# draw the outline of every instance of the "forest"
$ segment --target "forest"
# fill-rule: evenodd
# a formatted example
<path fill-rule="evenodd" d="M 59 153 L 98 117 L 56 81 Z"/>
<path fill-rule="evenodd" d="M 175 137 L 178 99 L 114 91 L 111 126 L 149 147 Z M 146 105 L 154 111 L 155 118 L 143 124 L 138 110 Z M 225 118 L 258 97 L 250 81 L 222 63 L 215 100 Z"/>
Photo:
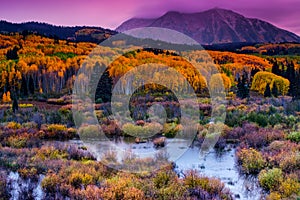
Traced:
<path fill-rule="evenodd" d="M 83 66 L 88 72 L 106 65 L 122 50 L 106 48 L 97 49 L 97 44 L 90 42 L 78 42 L 43 36 L 38 34 L 16 33 L 0 35 L 0 199 L 129 199 L 221 199 L 228 200 L 241 198 L 245 194 L 230 190 L 236 183 L 225 182 L 219 178 L 207 176 L 196 169 L 184 169 L 178 173 L 178 166 L 162 155 L 158 155 L 155 159 L 143 159 L 129 155 L 122 160 L 131 167 L 140 167 L 144 169 L 159 163 L 160 167 L 157 171 L 146 170 L 141 173 L 132 173 L 116 170 L 122 164 L 116 158 L 116 154 L 112 152 L 99 160 L 84 143 L 79 145 L 80 138 L 95 135 L 99 130 L 99 126 L 81 123 L 79 129 L 74 118 L 72 96 L 74 89 L 74 82 L 80 83 L 76 90 L 88 90 L 89 84 L 96 84 L 96 90 L 93 99 L 95 114 L 105 135 L 112 141 L 122 140 L 135 145 L 149 145 L 155 150 L 159 150 L 180 135 L 182 129 L 179 100 L 173 94 L 177 92 L 188 91 L 190 85 L 197 97 L 197 105 L 189 105 L 188 99 L 185 109 L 194 114 L 200 112 L 196 127 L 197 131 L 192 146 L 200 147 L 206 139 L 214 137 L 214 130 L 223 130 L 213 149 L 221 155 L 233 149 L 238 173 L 256 183 L 261 190 L 258 196 L 270 200 L 289 199 L 300 200 L 300 65 L 299 44 L 263 44 L 243 47 L 234 51 L 196 50 L 189 52 L 191 60 L 184 59 L 185 53 L 151 48 L 133 49 L 114 60 L 104 71 L 103 75 L 77 74 Z M 153 77 L 171 87 L 167 88 L 157 84 L 149 84 L 135 91 L 135 79 L 120 79 L 136 67 L 149 63 L 161 63 L 155 68 L 150 69 L 145 73 L 154 74 L 166 66 L 173 68 Z M 131 117 L 136 121 L 130 125 L 128 118 L 123 125 L 116 119 L 111 119 L 111 100 L 113 89 L 118 94 L 133 94 L 129 107 Z M 213 107 L 210 96 L 213 91 L 220 92 L 225 96 L 226 105 L 220 105 L 217 110 L 226 112 L 226 121 L 211 118 Z M 151 121 L 147 115 L 147 110 L 156 103 L 161 103 L 165 109 L 167 118 L 164 124 Z M 83 114 L 75 120 L 89 121 L 91 115 L 83 110 Z M 192 60 L 196 60 L 202 67 L 201 74 L 192 66 Z M 160 131 L 155 135 L 151 135 L 147 141 L 144 136 L 156 130 Z M 179 72 L 182 76 L 177 78 L 172 70 Z M 78 102 L 77 107 L 84 107 L 85 102 Z M 124 81 L 120 85 L 116 84 L 120 80 Z M 107 164 L 113 161 L 114 167 Z M 122 101 L 117 106 L 122 107 Z"/>

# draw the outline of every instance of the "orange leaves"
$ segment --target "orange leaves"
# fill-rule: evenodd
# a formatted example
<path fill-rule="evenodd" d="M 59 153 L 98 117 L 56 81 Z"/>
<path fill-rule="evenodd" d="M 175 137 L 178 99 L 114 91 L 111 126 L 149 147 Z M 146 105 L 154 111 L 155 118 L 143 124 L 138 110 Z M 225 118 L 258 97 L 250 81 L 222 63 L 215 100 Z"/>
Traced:
<path fill-rule="evenodd" d="M 172 55 L 162 54 L 157 55 L 152 52 L 146 51 L 142 51 L 140 52 L 133 52 L 127 55 L 121 57 L 114 61 L 111 65 L 108 70 L 109 74 L 115 82 L 124 75 L 130 70 L 138 66 L 147 64 L 149 66 L 146 73 L 153 74 L 154 79 L 158 80 L 165 83 L 167 85 L 173 85 L 173 88 L 170 88 L 171 90 L 178 91 L 178 89 L 187 89 L 181 86 L 185 85 L 184 81 L 188 81 L 195 91 L 199 91 L 206 87 L 206 81 L 204 77 L 200 74 L 198 72 L 191 64 L 181 57 Z M 167 69 L 169 67 L 174 69 L 182 76 L 174 75 L 175 71 Z"/>
<path fill-rule="evenodd" d="M 11 102 L 11 96 L 9 91 L 5 93 L 4 92 L 2 99 L 3 103 L 7 103 Z"/>
<path fill-rule="evenodd" d="M 262 58 L 256 56 L 243 54 L 238 54 L 229 52 L 209 51 L 208 52 L 212 57 L 215 62 L 219 65 L 228 66 L 230 66 L 230 69 L 235 70 L 238 72 L 242 71 L 245 67 L 250 69 L 255 68 L 262 70 L 264 69 L 268 69 L 272 68 L 268 61 Z"/>

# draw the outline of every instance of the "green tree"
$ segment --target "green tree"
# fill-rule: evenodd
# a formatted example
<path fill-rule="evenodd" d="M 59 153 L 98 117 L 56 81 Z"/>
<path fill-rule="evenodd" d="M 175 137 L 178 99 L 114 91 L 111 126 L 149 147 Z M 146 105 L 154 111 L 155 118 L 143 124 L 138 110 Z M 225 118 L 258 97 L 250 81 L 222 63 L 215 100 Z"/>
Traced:
<path fill-rule="evenodd" d="M 272 94 L 274 97 L 278 97 L 279 94 L 278 89 L 278 88 L 275 82 L 273 84 L 272 90 Z"/>
<path fill-rule="evenodd" d="M 271 97 L 271 92 L 270 85 L 271 84 L 267 83 L 266 88 L 264 92 L 264 97 Z"/>

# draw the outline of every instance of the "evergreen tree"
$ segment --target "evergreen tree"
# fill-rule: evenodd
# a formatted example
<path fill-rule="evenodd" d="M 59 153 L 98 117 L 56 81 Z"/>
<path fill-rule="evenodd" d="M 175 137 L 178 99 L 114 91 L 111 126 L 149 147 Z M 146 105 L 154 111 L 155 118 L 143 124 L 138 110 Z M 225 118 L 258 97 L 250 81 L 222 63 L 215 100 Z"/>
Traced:
<path fill-rule="evenodd" d="M 289 63 L 288 62 L 287 68 L 286 77 L 290 82 L 290 86 L 288 94 L 293 97 L 294 97 L 297 92 L 297 84 L 296 73 L 295 66 L 293 62 Z"/>
<path fill-rule="evenodd" d="M 300 99 L 300 69 L 298 69 L 297 73 L 295 75 L 295 83 L 294 85 L 295 89 L 293 94 L 293 98 L 294 100 L 299 99 Z"/>
<path fill-rule="evenodd" d="M 249 97 L 249 86 L 246 80 L 247 80 L 247 77 L 244 75 L 243 77 L 238 79 L 237 90 L 238 88 L 237 95 L 238 97 L 242 99 Z"/>
<path fill-rule="evenodd" d="M 6 59 L 9 60 L 16 60 L 20 57 L 18 57 L 18 53 L 17 53 L 19 49 L 15 46 L 14 48 L 7 51 L 6 55 Z"/>
<path fill-rule="evenodd" d="M 279 93 L 278 88 L 275 82 L 273 84 L 272 90 L 272 94 L 274 97 L 278 97 L 279 94 L 277 93 Z"/>
<path fill-rule="evenodd" d="M 264 97 L 271 97 L 271 91 L 269 82 L 266 86 L 265 92 L 264 93 Z"/>
<path fill-rule="evenodd" d="M 272 69 L 272 73 L 276 74 L 277 75 L 281 75 L 281 71 L 278 64 L 276 60 L 275 61 L 273 64 Z"/>
<path fill-rule="evenodd" d="M 18 108 L 18 103 L 16 95 L 15 94 L 13 100 L 12 105 L 12 109 L 14 113 L 18 110 L 19 106 Z"/>

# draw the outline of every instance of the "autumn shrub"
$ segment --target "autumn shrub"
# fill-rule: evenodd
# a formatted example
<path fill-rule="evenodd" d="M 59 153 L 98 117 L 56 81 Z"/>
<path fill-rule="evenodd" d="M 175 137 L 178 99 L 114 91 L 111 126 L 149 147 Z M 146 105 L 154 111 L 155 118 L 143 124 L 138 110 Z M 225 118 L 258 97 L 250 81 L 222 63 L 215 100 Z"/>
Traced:
<path fill-rule="evenodd" d="M 92 183 L 93 179 L 93 177 L 89 174 L 84 173 L 84 174 L 78 172 L 74 172 L 69 176 L 68 180 L 71 185 L 76 188 L 79 188 L 83 186 L 85 187 L 90 184 Z"/>
<path fill-rule="evenodd" d="M 67 127 L 65 125 L 57 124 L 51 124 L 47 126 L 47 131 L 54 132 L 62 132 L 67 130 Z"/>
<path fill-rule="evenodd" d="M 244 136 L 245 132 L 243 128 L 241 127 L 238 127 L 234 128 L 225 135 L 225 138 L 228 139 L 236 140 L 239 139 L 243 136 Z"/>
<path fill-rule="evenodd" d="M 137 179 L 134 175 L 126 174 L 120 174 L 118 175 L 106 180 L 105 181 L 104 185 L 105 187 L 103 195 L 104 199 L 136 199 L 141 200 L 145 199 L 144 193 L 140 188 L 142 187 L 141 182 L 141 180 Z"/>
<path fill-rule="evenodd" d="M 248 134 L 246 134 L 241 138 L 242 142 L 246 144 L 249 147 L 257 148 L 261 148 L 266 146 L 272 142 L 276 140 L 282 140 L 286 137 L 285 136 L 284 132 L 280 130 L 276 130 L 268 128 L 259 128 L 258 131 L 253 132 Z"/>
<path fill-rule="evenodd" d="M 267 190 L 275 191 L 279 189 L 280 186 L 284 179 L 284 176 L 282 170 L 278 168 L 274 168 L 272 169 L 266 170 L 262 170 L 259 174 L 258 176 L 259 182 L 262 187 Z"/>
<path fill-rule="evenodd" d="M 21 124 L 20 124 L 16 122 L 10 122 L 7 124 L 7 128 L 14 129 L 20 129 L 21 128 Z"/>
<path fill-rule="evenodd" d="M 300 142 L 300 132 L 292 132 L 288 134 L 287 139 L 289 139 L 291 141 L 298 143 Z"/>
<path fill-rule="evenodd" d="M 80 137 L 83 138 L 99 138 L 100 134 L 100 127 L 96 125 L 83 125 L 79 128 L 78 132 Z"/>
<path fill-rule="evenodd" d="M 166 123 L 163 125 L 163 129 L 162 132 L 165 137 L 170 138 L 174 138 L 179 131 L 180 131 L 180 127 L 175 123 L 174 122 L 172 123 Z"/>
<path fill-rule="evenodd" d="M 27 128 L 37 128 L 38 126 L 38 124 L 34 122 L 25 122 L 27 123 L 23 123 L 22 126 L 22 127 Z"/>
<path fill-rule="evenodd" d="M 287 172 L 291 172 L 296 170 L 300 170 L 300 151 L 297 151 L 293 152 L 287 152 L 286 155 L 281 158 L 280 163 L 279 165 L 281 169 Z"/>
<path fill-rule="evenodd" d="M 69 129 L 65 126 L 67 125 L 55 124 L 49 124 L 51 125 L 42 126 L 42 128 L 43 134 L 40 134 L 40 136 L 44 139 L 55 139 L 62 140 L 71 139 L 75 137 L 77 137 L 76 131 L 73 129 Z"/>
<path fill-rule="evenodd" d="M 164 127 L 160 124 L 155 122 L 150 122 L 152 123 L 145 123 L 143 127 L 144 131 L 144 136 L 147 138 L 155 135 L 159 133 L 160 133 L 163 128 Z"/>
<path fill-rule="evenodd" d="M 30 178 L 32 180 L 37 180 L 38 178 L 38 172 L 36 168 L 32 167 L 30 168 L 22 168 L 18 170 L 18 171 L 20 175 L 23 179 L 26 179 Z"/>
<path fill-rule="evenodd" d="M 264 168 L 266 164 L 266 162 L 262 155 L 259 151 L 252 148 L 248 149 L 244 148 L 243 149 L 239 149 L 237 152 L 237 158 L 242 167 L 242 171 L 247 174 L 255 174 L 260 172 L 260 170 Z"/>
<path fill-rule="evenodd" d="M 26 133 L 18 136 L 10 136 L 7 140 L 7 145 L 14 148 L 22 148 L 26 147 L 28 141 L 30 136 L 30 135 Z"/>
<path fill-rule="evenodd" d="M 105 123 L 101 123 L 101 127 L 103 131 L 106 135 L 113 136 L 117 136 L 121 135 L 121 130 L 116 120 L 106 120 L 106 122 Z"/>
<path fill-rule="evenodd" d="M 60 182 L 61 182 L 61 178 L 57 175 L 53 173 L 52 173 L 50 174 L 49 174 L 42 180 L 41 185 L 43 189 L 46 193 L 55 193 L 58 189 Z"/>
<path fill-rule="evenodd" d="M 280 191 L 281 196 L 285 197 L 289 197 L 294 194 L 299 195 L 300 195 L 300 182 L 297 177 L 295 177 L 292 175 L 290 175 L 290 176 L 284 179 L 281 184 L 278 190 Z"/>
<path fill-rule="evenodd" d="M 136 125 L 131 123 L 127 123 L 123 125 L 122 129 L 126 135 L 137 137 L 143 136 L 143 127 L 141 126 Z"/>
<path fill-rule="evenodd" d="M 191 197 L 192 196 L 193 198 L 193 196 L 197 198 L 206 197 L 206 199 L 212 199 L 216 198 L 217 199 L 221 197 L 225 199 L 232 199 L 230 192 L 225 188 L 223 183 L 218 179 L 201 176 L 194 170 L 191 170 L 187 172 L 183 181 L 184 181 L 184 185 L 189 189 Z"/>
<path fill-rule="evenodd" d="M 69 159 L 78 160 L 96 160 L 96 159 L 89 151 L 82 149 L 81 149 L 78 147 L 74 145 L 70 145 L 67 149 L 67 152 L 69 156 L 68 157 Z"/>
<path fill-rule="evenodd" d="M 271 142 L 267 148 L 267 149 L 269 152 L 273 152 L 276 153 L 281 151 L 285 149 L 284 148 L 289 144 L 285 141 L 275 141 Z"/>
<path fill-rule="evenodd" d="M 282 199 L 280 194 L 278 193 L 280 192 L 271 192 L 266 198 L 266 200 L 281 200 Z"/>
<path fill-rule="evenodd" d="M 153 181 L 156 188 L 162 188 L 168 186 L 170 183 L 172 178 L 173 179 L 175 177 L 174 174 L 167 171 L 161 171 L 157 173 L 154 178 Z"/>
<path fill-rule="evenodd" d="M 157 199 L 170 199 L 177 200 L 188 199 L 190 195 L 188 190 L 185 187 L 180 181 L 173 181 L 172 184 L 168 185 L 167 187 L 159 188 L 158 191 L 155 196 L 157 196 Z"/>
<path fill-rule="evenodd" d="M 102 199 L 103 195 L 103 188 L 100 188 L 94 185 L 88 185 L 85 189 L 75 190 L 74 190 L 70 192 L 70 196 L 75 199 L 94 199 L 94 200 L 98 199 Z M 71 188 L 70 190 L 72 190 Z"/>
<path fill-rule="evenodd" d="M 33 106 L 33 104 L 26 104 L 22 103 L 18 105 L 20 109 L 21 108 L 32 108 Z"/>

